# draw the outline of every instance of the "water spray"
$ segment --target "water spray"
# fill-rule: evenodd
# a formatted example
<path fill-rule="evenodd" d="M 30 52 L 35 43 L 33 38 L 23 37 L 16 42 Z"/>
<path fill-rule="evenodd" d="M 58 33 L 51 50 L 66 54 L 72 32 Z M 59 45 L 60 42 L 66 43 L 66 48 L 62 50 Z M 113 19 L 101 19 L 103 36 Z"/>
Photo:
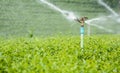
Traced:
<path fill-rule="evenodd" d="M 74 13 L 69 11 L 63 10 L 51 3 L 45 0 L 39 0 L 43 3 L 46 4 L 53 9 L 59 12 L 68 19 L 71 20 L 77 19 L 76 18 L 76 17 Z"/>
<path fill-rule="evenodd" d="M 80 31 L 81 39 L 81 43 L 80 44 L 81 48 L 84 48 L 84 24 L 86 19 L 89 19 L 87 17 L 83 17 L 79 19 L 78 18 L 74 20 L 76 21 L 80 23 L 81 23 Z"/>
<path fill-rule="evenodd" d="M 51 3 L 45 0 L 40 0 L 41 2 L 47 5 L 51 8 L 59 12 L 66 18 L 69 20 L 73 20 L 77 19 L 77 18 L 73 12 L 69 11 L 63 10 Z M 88 29 L 89 27 L 88 34 L 90 34 L 90 25 L 94 26 L 100 29 L 102 29 L 108 32 L 109 32 L 109 29 L 111 33 L 111 30 L 109 28 L 108 30 L 105 28 L 99 25 L 93 24 L 90 23 L 94 21 L 94 19 L 96 20 L 98 18 L 96 18 L 85 21 L 87 22 L 85 23 L 88 24 Z"/>
<path fill-rule="evenodd" d="M 120 15 L 111 8 L 110 9 L 110 5 L 109 7 L 103 0 L 98 0 L 98 3 L 103 6 L 109 11 L 113 14 L 115 20 L 119 23 L 120 23 Z M 113 17 L 112 16 L 112 18 L 113 18 Z"/>
<path fill-rule="evenodd" d="M 102 21 L 106 20 L 106 17 L 112 17 L 110 16 L 107 16 L 103 17 L 99 17 L 87 20 L 84 22 L 87 24 L 90 26 L 90 25 L 93 26 L 98 27 L 96 28 L 102 29 L 108 32 L 113 33 L 114 31 L 110 29 L 97 25 L 92 23 L 92 22 L 96 21 L 96 22 L 101 20 Z"/>
<path fill-rule="evenodd" d="M 104 4 L 103 0 L 98 0 L 98 3 L 103 6 L 108 10 L 115 16 L 119 16 L 116 12 L 105 3 Z"/>

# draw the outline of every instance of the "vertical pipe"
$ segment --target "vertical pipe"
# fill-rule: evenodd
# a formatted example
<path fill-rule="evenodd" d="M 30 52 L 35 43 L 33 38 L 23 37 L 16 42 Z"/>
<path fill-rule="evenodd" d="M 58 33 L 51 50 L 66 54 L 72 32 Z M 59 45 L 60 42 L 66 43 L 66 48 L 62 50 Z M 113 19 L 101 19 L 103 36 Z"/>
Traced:
<path fill-rule="evenodd" d="M 81 48 L 84 48 L 84 26 L 81 26 L 80 30 L 81 36 Z"/>
<path fill-rule="evenodd" d="M 84 48 L 84 43 L 83 45 L 84 41 L 83 39 L 85 38 L 83 38 L 84 36 L 82 33 L 81 35 L 81 48 Z"/>

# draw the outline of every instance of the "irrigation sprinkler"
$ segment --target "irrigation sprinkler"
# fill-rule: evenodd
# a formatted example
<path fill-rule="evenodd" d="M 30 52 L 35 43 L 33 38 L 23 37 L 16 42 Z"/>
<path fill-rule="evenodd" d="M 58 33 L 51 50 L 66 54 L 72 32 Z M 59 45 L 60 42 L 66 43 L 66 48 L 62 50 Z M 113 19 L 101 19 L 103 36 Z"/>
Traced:
<path fill-rule="evenodd" d="M 74 19 L 78 22 L 82 24 L 79 25 L 81 26 L 80 29 L 81 41 L 80 45 L 82 49 L 83 47 L 84 49 L 84 24 L 86 19 L 88 19 L 88 17 L 81 17 L 83 18 L 78 19 L 80 18 Z"/>

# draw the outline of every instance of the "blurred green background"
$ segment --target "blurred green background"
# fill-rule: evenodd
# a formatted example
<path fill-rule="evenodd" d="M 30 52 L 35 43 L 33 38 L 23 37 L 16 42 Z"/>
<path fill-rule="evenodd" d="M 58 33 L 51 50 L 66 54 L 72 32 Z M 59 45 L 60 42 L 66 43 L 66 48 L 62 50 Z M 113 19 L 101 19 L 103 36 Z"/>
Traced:
<path fill-rule="evenodd" d="M 72 22 L 68 20 L 60 13 L 52 9 L 48 6 L 44 4 L 41 3 L 40 0 L 0 0 L 0 36 L 6 37 L 11 36 L 27 36 L 31 35 L 38 36 L 49 36 L 58 34 L 63 35 L 79 35 L 79 27 L 80 29 L 79 23 L 75 22 Z M 108 11 L 102 6 L 98 4 L 97 0 L 47 0 L 62 9 L 65 10 L 71 11 L 75 13 L 75 14 L 79 16 L 77 17 L 82 16 L 87 16 L 89 19 L 101 16 L 102 15 L 108 15 L 112 14 Z M 106 3 L 112 7 L 115 11 L 119 12 L 119 4 L 118 0 L 105 0 Z M 92 26 L 91 33 L 92 34 L 107 34 L 109 33 L 105 31 Z M 111 25 L 109 26 L 113 27 L 111 29 L 114 27 L 114 29 L 118 28 L 114 31 L 118 31 L 118 30 L 119 25 L 115 25 L 117 26 Z M 85 26 L 86 30 L 85 34 L 87 34 L 87 26 L 86 28 Z M 119 24 L 117 23 L 116 23 L 114 24 Z"/>

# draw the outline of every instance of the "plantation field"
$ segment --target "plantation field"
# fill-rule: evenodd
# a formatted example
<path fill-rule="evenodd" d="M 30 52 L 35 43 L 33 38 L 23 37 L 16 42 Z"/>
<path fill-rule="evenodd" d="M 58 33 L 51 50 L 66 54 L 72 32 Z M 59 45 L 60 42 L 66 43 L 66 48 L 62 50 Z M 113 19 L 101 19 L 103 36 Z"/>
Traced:
<path fill-rule="evenodd" d="M 30 38 L 25 37 L 17 38 L 6 39 L 2 38 L 0 40 L 0 73 L 120 73 L 120 35 L 99 35 L 95 36 L 85 36 L 84 41 L 85 39 L 84 48 L 85 49 L 81 49 L 80 46 L 80 37 L 78 36 L 59 36 L 43 38 L 36 37 Z"/>
<path fill-rule="evenodd" d="M 91 30 L 90 28 L 91 35 L 87 36 L 88 29 L 88 25 L 85 24 L 85 26 L 84 49 L 80 48 L 80 31 L 79 33 L 80 28 L 80 24 L 74 21 L 71 21 L 65 18 L 60 12 L 56 11 L 45 4 L 44 4 L 38 0 L 0 0 L 0 73 L 120 73 L 120 35 L 116 35 L 120 33 L 119 25 L 120 23 L 116 21 L 120 16 L 119 16 L 115 18 L 110 18 L 104 19 L 106 15 L 107 16 L 112 14 L 112 13 L 98 3 L 97 0 L 46 0 L 51 3 L 52 3 L 57 6 L 63 10 L 65 10 L 73 12 L 77 17 L 81 17 L 86 16 L 90 19 L 98 17 L 103 17 L 103 18 L 90 24 Z M 113 5 L 113 9 L 117 12 L 119 11 L 117 6 L 119 5 L 116 1 L 116 3 L 110 5 Z M 113 32 L 108 32 L 108 28 L 109 29 L 113 30 Z M 101 29 L 101 28 L 105 28 L 106 29 Z M 105 1 L 107 4 L 107 0 Z M 92 26 L 95 25 L 96 23 L 96 26 Z"/>

